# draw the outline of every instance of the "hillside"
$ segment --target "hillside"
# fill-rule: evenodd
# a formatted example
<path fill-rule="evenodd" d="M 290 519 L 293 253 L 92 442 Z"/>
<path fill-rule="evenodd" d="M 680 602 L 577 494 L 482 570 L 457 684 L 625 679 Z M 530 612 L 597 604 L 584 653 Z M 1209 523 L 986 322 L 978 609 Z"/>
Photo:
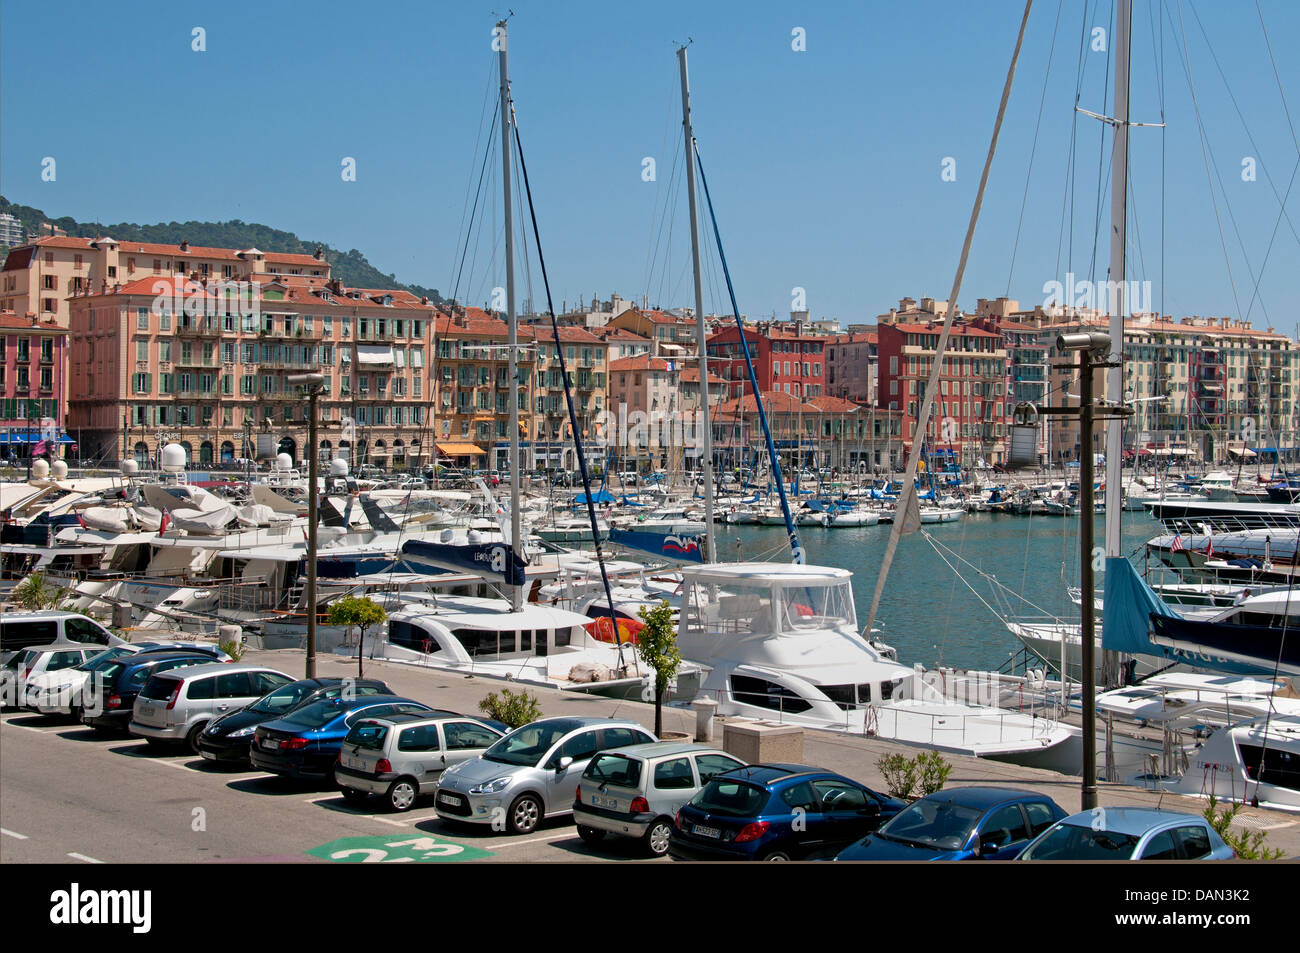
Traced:
<path fill-rule="evenodd" d="M 95 237 L 109 235 L 118 240 L 178 244 L 183 240 L 201 246 L 243 249 L 251 247 L 273 252 L 312 254 L 318 245 L 323 247 L 325 259 L 330 263 L 333 275 L 347 285 L 356 287 L 404 289 L 437 303 L 443 300 L 437 289 L 398 282 L 392 274 L 385 274 L 369 262 L 363 253 L 356 249 L 343 252 L 323 243 L 299 238 L 296 234 L 260 224 L 233 220 L 225 222 L 176 222 L 141 225 L 133 223 L 99 224 L 80 223 L 71 217 L 51 218 L 39 209 L 12 203 L 0 195 L 0 212 L 7 212 L 19 219 L 27 230 L 29 240 L 40 235 L 40 224 L 48 222 L 75 237 Z"/>

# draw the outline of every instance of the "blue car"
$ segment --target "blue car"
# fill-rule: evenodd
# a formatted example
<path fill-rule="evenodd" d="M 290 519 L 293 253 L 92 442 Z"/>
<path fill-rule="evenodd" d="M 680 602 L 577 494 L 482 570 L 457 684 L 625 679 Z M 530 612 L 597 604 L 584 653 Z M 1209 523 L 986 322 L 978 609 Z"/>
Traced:
<path fill-rule="evenodd" d="M 1043 833 L 1019 854 L 1018 860 L 1051 860 L 1064 861 L 1087 860 L 1223 860 L 1235 858 L 1235 853 L 1202 816 L 1151 808 L 1123 807 L 1099 807 L 1066 817 Z"/>
<path fill-rule="evenodd" d="M 398 714 L 435 711 L 431 707 L 408 698 L 392 695 L 374 695 L 348 700 L 339 697 L 320 700 L 304 706 L 281 719 L 264 723 L 256 728 L 250 751 L 252 767 L 273 773 L 296 778 L 323 779 L 333 784 L 335 768 L 342 744 L 355 720 Z"/>
<path fill-rule="evenodd" d="M 740 767 L 715 776 L 677 814 L 668 852 L 675 860 L 795 860 L 831 856 L 904 809 L 906 803 L 876 792 L 849 778 L 818 768 L 791 764 L 769 764 Z"/>
<path fill-rule="evenodd" d="M 878 830 L 839 853 L 836 861 L 927 861 L 931 860 L 1012 859 L 1035 837 L 1066 816 L 1066 812 L 1046 795 L 1011 789 L 976 786 L 940 791 L 915 801 Z"/>

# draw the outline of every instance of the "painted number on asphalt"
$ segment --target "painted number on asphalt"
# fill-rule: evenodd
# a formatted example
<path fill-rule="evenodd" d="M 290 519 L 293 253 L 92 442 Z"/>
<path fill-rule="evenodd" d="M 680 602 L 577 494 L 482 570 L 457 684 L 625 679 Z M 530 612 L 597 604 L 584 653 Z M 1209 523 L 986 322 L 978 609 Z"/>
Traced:
<path fill-rule="evenodd" d="M 310 855 L 334 862 L 347 863 L 385 863 L 458 861 L 476 859 L 491 856 L 491 852 L 427 836 L 422 836 L 393 841 L 384 836 L 343 838 L 306 851 Z"/>

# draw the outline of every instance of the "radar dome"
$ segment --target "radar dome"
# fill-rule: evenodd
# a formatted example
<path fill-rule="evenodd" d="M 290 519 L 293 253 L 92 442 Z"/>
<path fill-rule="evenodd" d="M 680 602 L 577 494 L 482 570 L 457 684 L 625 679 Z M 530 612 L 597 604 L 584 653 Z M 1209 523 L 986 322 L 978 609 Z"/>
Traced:
<path fill-rule="evenodd" d="M 287 471 L 292 469 L 293 465 L 293 460 L 291 455 L 287 453 L 279 453 L 276 458 L 276 469 L 282 471 Z"/>
<path fill-rule="evenodd" d="M 33 479 L 43 480 L 47 478 L 49 474 L 49 462 L 41 458 L 38 458 L 31 463 L 31 474 Z"/>
<path fill-rule="evenodd" d="M 341 478 L 347 476 L 348 472 L 348 466 L 347 461 L 341 458 L 336 458 L 330 461 L 329 473 L 331 477 Z"/>
<path fill-rule="evenodd" d="M 133 475 L 137 473 L 139 469 L 138 461 L 131 459 L 124 459 L 120 465 L 120 471 L 124 474 L 129 475 Z"/>
<path fill-rule="evenodd" d="M 187 462 L 187 452 L 180 444 L 172 443 L 165 445 L 161 453 L 161 470 L 168 472 L 179 472 L 184 470 Z"/>
<path fill-rule="evenodd" d="M 68 467 L 67 462 L 61 459 L 55 459 L 50 466 L 50 472 L 53 479 L 58 480 L 62 480 L 67 477 Z"/>

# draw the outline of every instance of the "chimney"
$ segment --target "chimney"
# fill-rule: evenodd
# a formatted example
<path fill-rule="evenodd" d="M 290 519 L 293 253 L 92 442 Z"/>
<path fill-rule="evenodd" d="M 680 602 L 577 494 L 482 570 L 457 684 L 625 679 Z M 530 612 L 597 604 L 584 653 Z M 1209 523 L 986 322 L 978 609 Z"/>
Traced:
<path fill-rule="evenodd" d="M 180 244 L 179 248 L 182 253 L 188 253 L 189 247 L 188 240 L 183 239 Z"/>
<path fill-rule="evenodd" d="M 323 246 L 318 244 L 315 248 L 313 253 L 313 257 L 318 260 L 323 260 Z"/>

